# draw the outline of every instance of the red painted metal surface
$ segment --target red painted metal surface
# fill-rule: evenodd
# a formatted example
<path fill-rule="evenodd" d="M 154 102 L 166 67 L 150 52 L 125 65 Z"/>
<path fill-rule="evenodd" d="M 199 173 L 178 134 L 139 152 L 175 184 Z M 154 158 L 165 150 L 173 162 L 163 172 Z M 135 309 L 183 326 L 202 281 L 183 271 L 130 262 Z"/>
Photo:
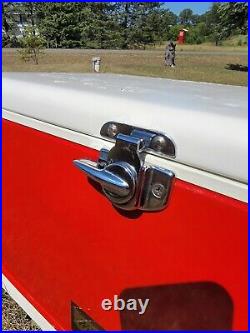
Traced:
<path fill-rule="evenodd" d="M 70 316 L 70 302 L 72 301 L 82 307 L 86 313 L 106 329 L 120 329 L 119 312 L 101 310 L 101 302 L 103 298 L 110 298 L 128 288 L 187 282 L 211 281 L 222 285 L 232 297 L 234 307 L 233 328 L 239 330 L 247 329 L 247 204 L 176 179 L 168 208 L 161 212 L 145 213 L 134 219 L 121 214 L 89 183 L 84 175 L 72 165 L 72 160 L 85 157 L 96 159 L 98 152 L 88 148 L 12 122 L 3 120 L 3 271 L 6 276 L 57 329 L 71 329 Z"/>

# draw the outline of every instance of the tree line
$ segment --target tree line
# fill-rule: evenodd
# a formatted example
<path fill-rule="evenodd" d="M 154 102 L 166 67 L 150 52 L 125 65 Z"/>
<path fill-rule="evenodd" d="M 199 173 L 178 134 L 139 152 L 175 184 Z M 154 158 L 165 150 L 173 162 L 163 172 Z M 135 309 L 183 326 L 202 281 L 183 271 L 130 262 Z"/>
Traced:
<path fill-rule="evenodd" d="M 153 45 L 176 39 L 181 28 L 188 28 L 186 43 L 198 44 L 206 41 L 212 41 L 217 45 L 224 39 L 233 34 L 246 34 L 248 26 L 248 2 L 213 3 L 210 9 L 205 13 L 201 15 L 194 14 L 191 9 L 184 9 L 178 16 L 169 10 L 166 3 L 156 2 L 46 2 L 2 2 L 2 26 L 3 46 L 14 47 L 22 47 L 22 40 L 28 29 L 35 36 L 39 36 L 47 48 L 115 48 L 119 49 L 144 48 L 148 45 Z"/>

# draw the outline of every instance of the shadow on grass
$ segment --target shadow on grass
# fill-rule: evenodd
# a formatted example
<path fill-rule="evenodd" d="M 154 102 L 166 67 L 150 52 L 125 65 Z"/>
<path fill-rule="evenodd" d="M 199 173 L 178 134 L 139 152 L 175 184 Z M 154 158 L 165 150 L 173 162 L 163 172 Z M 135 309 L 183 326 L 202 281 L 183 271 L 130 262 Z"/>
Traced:
<path fill-rule="evenodd" d="M 238 71 L 247 72 L 248 72 L 248 66 L 237 64 L 227 64 L 225 67 L 225 69 Z"/>

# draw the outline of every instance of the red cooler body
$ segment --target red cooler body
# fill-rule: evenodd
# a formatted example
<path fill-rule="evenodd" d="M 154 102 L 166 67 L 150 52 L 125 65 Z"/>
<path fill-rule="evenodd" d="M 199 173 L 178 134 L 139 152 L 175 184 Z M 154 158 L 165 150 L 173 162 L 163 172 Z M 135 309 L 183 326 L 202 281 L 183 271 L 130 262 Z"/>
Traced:
<path fill-rule="evenodd" d="M 10 294 L 44 330 L 83 330 L 87 328 L 111 330 L 247 330 L 247 324 L 247 142 L 247 88 L 161 79 L 104 74 L 53 74 L 5 73 L 3 79 L 3 285 Z M 147 309 L 141 314 L 139 300 L 144 303 L 148 299 Z"/>

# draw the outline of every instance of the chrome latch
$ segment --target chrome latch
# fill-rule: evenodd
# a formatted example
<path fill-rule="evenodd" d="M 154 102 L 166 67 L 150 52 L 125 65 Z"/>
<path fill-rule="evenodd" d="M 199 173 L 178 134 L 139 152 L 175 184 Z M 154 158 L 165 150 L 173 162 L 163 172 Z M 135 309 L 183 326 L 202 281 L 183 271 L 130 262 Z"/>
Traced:
<path fill-rule="evenodd" d="M 167 169 L 145 163 L 146 154 L 149 153 L 162 156 L 175 157 L 175 147 L 172 140 L 165 135 L 160 133 L 113 122 L 107 122 L 101 129 L 100 134 L 107 139 L 115 141 L 115 145 L 111 150 L 101 149 L 99 159 L 97 163 L 89 160 L 82 159 L 74 161 L 74 164 L 80 169 L 86 173 L 88 177 L 100 184 L 104 193 L 107 197 L 116 207 L 126 210 L 134 210 L 138 209 L 142 210 L 153 211 L 161 210 L 166 206 L 174 176 L 173 172 Z"/>

